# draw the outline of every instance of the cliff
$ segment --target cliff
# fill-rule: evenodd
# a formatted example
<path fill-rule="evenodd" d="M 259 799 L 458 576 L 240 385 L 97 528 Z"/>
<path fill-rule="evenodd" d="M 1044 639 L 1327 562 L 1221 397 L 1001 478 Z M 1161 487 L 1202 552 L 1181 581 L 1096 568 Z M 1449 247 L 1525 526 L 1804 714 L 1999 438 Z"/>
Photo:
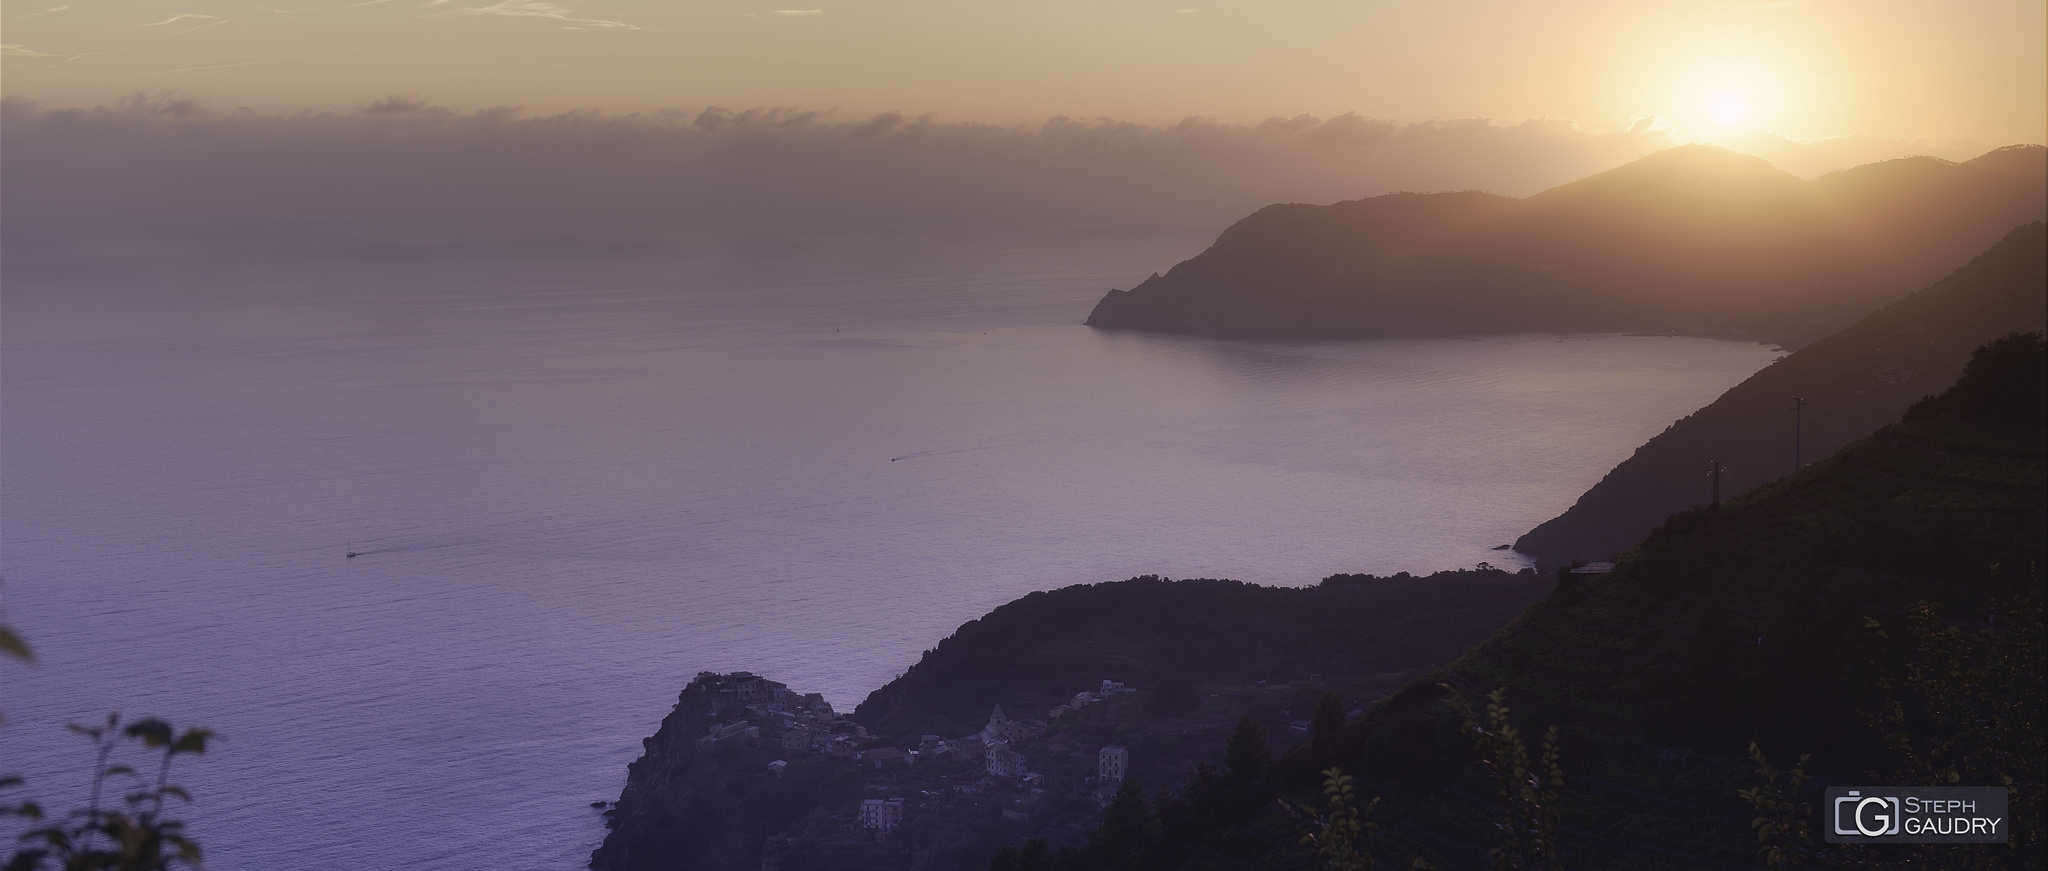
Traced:
<path fill-rule="evenodd" d="M 1546 331 L 1675 333 L 1805 344 L 1940 276 L 2020 223 L 2048 218 L 2048 149 L 2012 146 L 1960 164 L 1919 157 L 1868 165 L 1806 182 L 1756 159 L 1710 146 L 1684 146 L 1520 200 L 1481 193 L 1397 194 L 1325 205 L 1269 205 L 1227 229 L 1209 249 L 1128 291 L 1111 289 L 1087 318 L 1093 327 L 1238 336 L 1340 337 Z"/>
<path fill-rule="evenodd" d="M 1851 326 L 1775 362 L 1647 442 L 1588 491 L 1570 509 L 1519 538 L 1514 548 L 1552 566 L 1575 560 L 1605 560 L 1635 544 L 1664 519 L 1710 500 L 1709 462 L 1718 459 L 1724 466 L 1721 494 L 1726 499 L 1793 471 L 1793 396 L 1805 398 L 1800 424 L 1803 459 L 1815 461 L 1897 419 L 1913 401 L 1956 381 L 1973 348 L 2008 332 L 2048 329 L 2048 225 L 2037 223 L 2011 230 L 2005 238 L 1944 279 L 1861 319 Z"/>
<path fill-rule="evenodd" d="M 1034 593 L 964 625 L 895 681 L 871 694 L 851 720 L 833 714 L 818 700 L 796 705 L 782 686 L 751 675 L 698 675 L 633 763 L 590 867 L 603 871 L 783 869 L 980 871 L 1002 843 L 1034 838 L 1077 844 L 1102 811 L 1096 753 L 1111 743 L 1129 749 L 1129 775 L 1157 788 L 1176 784 L 1197 763 L 1221 750 L 1231 729 L 1246 716 L 1263 723 L 1281 747 L 1323 694 L 1336 693 L 1359 708 L 1490 634 L 1549 588 L 1547 579 L 1488 568 L 1417 577 L 1334 576 L 1315 588 L 1273 588 L 1231 581 L 1142 578 Z M 987 769 L 983 736 L 998 703 L 1016 724 L 1007 744 L 1033 776 L 993 775 Z M 902 798 L 903 817 L 885 837 L 861 825 L 856 810 L 869 799 Z M 1073 704 L 1077 694 L 1098 689 L 1109 678 L 1133 688 Z M 784 742 L 794 728 L 808 728 L 819 740 Z"/>

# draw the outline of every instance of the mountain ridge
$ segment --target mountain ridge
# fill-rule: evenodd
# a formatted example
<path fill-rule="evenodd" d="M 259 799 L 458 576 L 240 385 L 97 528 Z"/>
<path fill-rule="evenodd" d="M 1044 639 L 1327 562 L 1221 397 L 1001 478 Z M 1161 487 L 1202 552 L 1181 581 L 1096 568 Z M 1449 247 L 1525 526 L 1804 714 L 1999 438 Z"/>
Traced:
<path fill-rule="evenodd" d="M 1802 345 L 1939 276 L 2019 223 L 2048 218 L 2048 148 L 2012 145 L 1959 164 L 1919 157 L 1866 165 L 1806 181 L 1752 157 L 1710 145 L 1676 147 L 1519 200 L 1480 192 L 1400 193 L 1324 205 L 1284 204 L 1263 207 L 1225 230 L 1208 249 L 1131 289 L 1108 291 L 1086 320 L 1092 327 L 1244 337 L 1319 338 L 1545 331 L 1674 333 Z"/>
<path fill-rule="evenodd" d="M 1794 433 L 1791 406 L 1795 394 L 1809 400 L 1801 414 L 1801 452 L 1807 461 L 1817 460 L 1889 423 L 1932 388 L 1954 382 L 1975 347 L 2007 333 L 2048 329 L 2048 225 L 2036 223 L 2020 227 L 1948 276 L 1765 368 L 1645 443 L 1559 515 L 1516 540 L 1514 549 L 1552 566 L 1576 560 L 1604 560 L 1636 543 L 1664 518 L 1709 501 L 1708 462 L 1723 463 L 1721 493 L 1730 497 L 1793 471 Z"/>

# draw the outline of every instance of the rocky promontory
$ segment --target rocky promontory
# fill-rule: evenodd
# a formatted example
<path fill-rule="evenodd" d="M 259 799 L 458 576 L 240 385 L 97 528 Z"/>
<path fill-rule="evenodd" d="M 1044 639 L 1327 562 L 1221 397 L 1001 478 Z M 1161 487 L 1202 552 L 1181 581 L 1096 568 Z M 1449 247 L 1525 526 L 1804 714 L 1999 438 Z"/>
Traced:
<path fill-rule="evenodd" d="M 699 674 L 628 769 L 625 787 L 606 815 L 609 832 L 590 863 L 598 871 L 661 869 L 916 869 L 981 871 L 1000 847 L 1034 838 L 1070 848 L 1084 842 L 1116 788 L 1128 779 L 1151 789 L 1171 787 L 1221 751 L 1233 730 L 1248 719 L 1261 725 L 1275 751 L 1308 740 L 1310 713 L 1325 696 L 1335 696 L 1354 713 L 1496 630 L 1551 588 L 1550 578 L 1485 567 L 1424 577 L 1337 575 L 1310 589 L 1269 587 L 1232 581 L 1141 578 L 1030 594 L 961 627 L 899 678 L 871 694 L 849 718 L 821 699 L 754 673 Z"/>
<path fill-rule="evenodd" d="M 1086 320 L 1097 328 L 1263 337 L 1344 337 L 1522 332 L 1638 332 L 1768 340 L 1797 346 L 1819 338 L 1939 277 L 2019 224 L 2048 218 L 2048 148 L 2013 145 L 1960 164 L 1920 156 L 1862 166 L 1808 181 L 1779 170 L 1759 159 L 1704 144 L 1677 148 L 1521 200 L 1477 192 L 1401 193 L 1327 205 L 1269 205 L 1227 229 L 1208 250 L 1128 290 L 1110 290 Z"/>

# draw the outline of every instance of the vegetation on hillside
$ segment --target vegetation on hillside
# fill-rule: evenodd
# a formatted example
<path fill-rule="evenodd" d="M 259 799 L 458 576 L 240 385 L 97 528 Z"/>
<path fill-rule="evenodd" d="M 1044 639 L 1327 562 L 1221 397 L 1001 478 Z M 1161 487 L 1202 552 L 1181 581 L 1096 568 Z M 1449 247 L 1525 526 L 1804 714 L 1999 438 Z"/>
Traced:
<path fill-rule="evenodd" d="M 1409 676 L 1442 663 L 1505 623 L 1547 589 L 1547 582 L 1531 574 L 1514 574 L 1489 567 L 1421 576 L 1338 575 L 1313 588 L 1268 587 L 1227 580 L 1167 580 L 1153 576 L 1032 593 L 963 625 L 897 679 L 870 694 L 854 713 L 857 720 L 877 734 L 964 734 L 978 729 L 996 703 L 1017 715 L 1039 716 L 1075 693 L 1109 678 L 1148 690 L 1157 715 L 1175 715 L 1193 710 L 1214 686 L 1303 681 L 1318 673 L 1326 680 L 1383 683 L 1382 693 Z"/>
<path fill-rule="evenodd" d="M 1709 462 L 1718 460 L 1722 470 L 1721 493 L 1732 496 L 1793 472 L 1795 450 L 1794 396 L 1806 397 L 1796 428 L 1803 459 L 1814 462 L 1894 421 L 1918 398 L 1953 383 L 1975 347 L 2015 330 L 2036 331 L 2048 328 L 2048 225 L 2037 223 L 2019 228 L 1944 279 L 1861 319 L 1854 325 L 1779 360 L 1651 439 L 1589 490 L 1569 510 L 1537 527 L 1515 543 L 1516 549 L 1554 567 L 1577 559 L 1604 560 L 1633 546 L 1666 518 L 1710 501 Z"/>
<path fill-rule="evenodd" d="M 1682 513 L 1657 529 L 1610 574 L 1572 578 L 1443 671 L 1408 684 L 1329 740 L 1305 744 L 1275 762 L 1262 788 L 1297 806 L 1312 802 L 1333 768 L 1355 779 L 1361 801 L 1377 801 L 1372 852 L 1384 866 L 1619 869 L 1756 867 L 2043 868 L 2048 756 L 2044 749 L 2043 559 L 2048 553 L 2048 489 L 2040 380 L 2048 365 L 2039 336 L 2015 336 L 1980 349 L 1959 384 L 1900 422 L 1797 474 L 1716 508 Z M 1819 786 L 1838 783 L 2004 785 L 2012 790 L 2013 842 L 2005 845 L 1864 849 L 1818 846 L 1812 828 Z M 1234 855 L 1203 848 L 1290 821 L 1279 807 L 1153 851 L 1230 860 L 1146 867 L 1316 868 L 1291 838 L 1270 837 L 1262 849 Z M 1556 753 L 1531 754 L 1519 736 L 1552 733 Z M 1468 700 L 1481 694 L 1491 702 L 1483 719 Z M 1065 868 L 1094 868 L 1077 852 Z"/>

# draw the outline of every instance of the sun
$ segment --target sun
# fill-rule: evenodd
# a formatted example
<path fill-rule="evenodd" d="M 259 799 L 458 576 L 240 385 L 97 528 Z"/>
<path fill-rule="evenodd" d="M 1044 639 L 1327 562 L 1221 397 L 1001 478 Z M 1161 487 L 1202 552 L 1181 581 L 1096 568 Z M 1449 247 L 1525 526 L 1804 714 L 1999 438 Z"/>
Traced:
<path fill-rule="evenodd" d="M 1730 91 L 1724 91 L 1716 94 L 1710 99 L 1708 109 L 1713 120 L 1723 126 L 1733 126 L 1745 120 L 1749 114 L 1750 107 L 1747 99 L 1741 94 Z"/>

